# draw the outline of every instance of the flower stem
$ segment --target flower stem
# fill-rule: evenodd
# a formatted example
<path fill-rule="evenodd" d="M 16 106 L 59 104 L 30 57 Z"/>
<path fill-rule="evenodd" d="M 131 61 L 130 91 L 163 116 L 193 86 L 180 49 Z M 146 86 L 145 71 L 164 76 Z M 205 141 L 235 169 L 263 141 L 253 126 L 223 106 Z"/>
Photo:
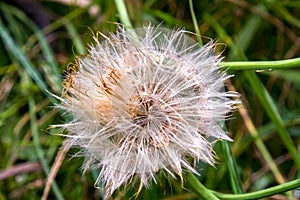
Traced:
<path fill-rule="evenodd" d="M 219 200 L 219 198 L 215 196 L 213 192 L 209 190 L 197 179 L 193 173 L 189 172 L 187 172 L 186 177 L 186 179 L 190 187 L 201 199 L 208 200 Z"/>
<path fill-rule="evenodd" d="M 287 191 L 300 187 L 300 179 L 296 179 L 296 180 L 285 183 L 266 189 L 258 191 L 242 194 L 226 194 L 220 193 L 213 191 L 211 192 L 221 199 L 228 200 L 234 200 L 238 199 L 240 200 L 255 199 L 259 199 L 277 194 L 286 192 Z"/>
<path fill-rule="evenodd" d="M 291 59 L 274 61 L 248 61 L 228 62 L 224 62 L 220 64 L 221 67 L 226 68 L 229 70 L 271 70 L 288 69 L 298 67 L 300 67 L 300 56 L 299 58 L 295 58 Z"/>

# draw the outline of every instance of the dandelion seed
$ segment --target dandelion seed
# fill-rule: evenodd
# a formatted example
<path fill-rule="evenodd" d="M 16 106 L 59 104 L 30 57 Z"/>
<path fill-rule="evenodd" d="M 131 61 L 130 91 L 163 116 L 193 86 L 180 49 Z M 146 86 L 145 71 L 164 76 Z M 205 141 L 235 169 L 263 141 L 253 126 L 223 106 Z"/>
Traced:
<path fill-rule="evenodd" d="M 239 102 L 235 100 L 238 94 L 231 92 L 225 92 L 223 82 L 230 77 L 219 70 L 218 64 L 221 60 L 220 56 L 214 53 L 215 45 L 211 42 L 202 47 L 188 36 L 184 30 L 170 30 L 152 27 L 147 27 L 135 30 L 139 38 L 134 38 L 120 27 L 118 32 L 107 37 L 103 35 L 104 39 L 101 43 L 96 39 L 96 45 L 90 47 L 88 56 L 78 58 L 76 68 L 68 73 L 64 83 L 64 92 L 61 98 L 62 102 L 60 107 L 73 115 L 73 121 L 60 126 L 69 131 L 67 145 L 81 147 L 85 161 L 83 166 L 84 170 L 97 167 L 100 171 L 96 184 L 101 181 L 104 185 L 107 196 L 111 195 L 118 187 L 132 183 L 138 183 L 140 187 L 149 186 L 152 180 L 156 181 L 156 174 L 158 170 L 164 170 L 173 177 L 181 176 L 183 167 L 197 174 L 187 157 L 193 158 L 197 162 L 202 161 L 212 165 L 214 161 L 214 156 L 212 148 L 213 141 L 222 139 L 231 140 L 218 124 L 226 119 L 226 115 L 232 111 Z"/>

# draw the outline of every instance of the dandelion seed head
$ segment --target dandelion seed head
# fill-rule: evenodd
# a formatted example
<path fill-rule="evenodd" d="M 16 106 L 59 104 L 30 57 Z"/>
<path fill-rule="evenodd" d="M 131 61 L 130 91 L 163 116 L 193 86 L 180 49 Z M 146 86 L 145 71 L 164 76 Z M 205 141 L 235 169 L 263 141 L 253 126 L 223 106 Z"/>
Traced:
<path fill-rule="evenodd" d="M 218 124 L 226 119 L 227 114 L 233 110 L 239 102 L 236 93 L 224 91 L 224 81 L 230 77 L 220 70 L 218 65 L 221 60 L 221 56 L 215 53 L 215 44 L 211 42 L 202 47 L 195 41 L 189 37 L 187 32 L 183 30 L 171 30 L 150 26 L 134 30 L 137 36 L 132 36 L 122 28 L 108 37 L 103 35 L 103 43 L 95 39 L 96 44 L 90 46 L 88 55 L 78 58 L 75 69 L 70 70 L 64 82 L 64 91 L 60 107 L 73 115 L 73 120 L 63 125 L 69 132 L 67 145 L 81 147 L 81 155 L 85 157 L 84 170 L 95 168 L 100 170 L 96 184 L 101 181 L 105 187 L 106 194 L 110 195 L 118 188 L 131 182 L 147 187 L 152 180 L 156 181 L 156 173 L 160 170 L 164 170 L 172 177 L 181 176 L 183 167 L 197 174 L 187 157 L 193 158 L 196 162 L 202 161 L 212 165 L 214 161 L 214 156 L 212 148 L 213 141 L 222 139 L 231 140 Z"/>

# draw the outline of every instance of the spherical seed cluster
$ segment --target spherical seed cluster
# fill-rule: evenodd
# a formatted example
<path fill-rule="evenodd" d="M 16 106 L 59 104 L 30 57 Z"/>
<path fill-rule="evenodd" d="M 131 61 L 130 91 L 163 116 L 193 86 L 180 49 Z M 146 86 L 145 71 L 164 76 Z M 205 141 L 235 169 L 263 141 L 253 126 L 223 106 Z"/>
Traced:
<path fill-rule="evenodd" d="M 170 30 L 154 27 L 147 27 L 139 29 L 135 29 L 133 36 L 120 27 L 118 32 L 107 37 L 103 35 L 104 41 L 100 43 L 96 40 L 96 45 L 90 47 L 88 56 L 78 58 L 76 68 L 69 72 L 64 82 L 64 91 L 61 99 L 62 103 L 60 107 L 73 115 L 73 121 L 62 126 L 69 131 L 67 145 L 80 147 L 85 158 L 84 169 L 95 168 L 100 170 L 97 182 L 103 182 L 108 197 L 120 186 L 133 182 L 143 186 L 148 186 L 151 180 L 157 180 L 155 175 L 160 168 L 174 177 L 175 173 L 181 177 L 183 167 L 197 174 L 186 157 L 212 164 L 214 160 L 212 141 L 222 139 L 231 140 L 217 123 L 226 119 L 226 115 L 233 110 L 239 101 L 234 99 L 239 95 L 232 92 L 225 92 L 223 81 L 230 77 L 219 70 L 220 56 L 214 53 L 214 43 L 209 43 L 202 47 L 192 40 L 184 30 Z"/>

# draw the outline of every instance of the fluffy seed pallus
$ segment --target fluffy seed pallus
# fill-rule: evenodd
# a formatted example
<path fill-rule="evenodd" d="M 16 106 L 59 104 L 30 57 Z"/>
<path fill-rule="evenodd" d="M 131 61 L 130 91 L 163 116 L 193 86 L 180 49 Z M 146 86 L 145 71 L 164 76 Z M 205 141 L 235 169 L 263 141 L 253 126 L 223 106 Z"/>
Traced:
<path fill-rule="evenodd" d="M 73 121 L 59 126 L 69 130 L 67 145 L 80 147 L 85 160 L 83 169 L 98 168 L 100 171 L 96 184 L 101 181 L 104 186 L 107 197 L 111 195 L 116 189 L 131 182 L 138 183 L 140 187 L 149 185 L 152 180 L 156 181 L 156 174 L 158 170 L 165 170 L 170 176 L 181 175 L 183 167 L 197 174 L 187 157 L 210 164 L 214 164 L 214 156 L 212 148 L 213 141 L 221 139 L 231 140 L 219 125 L 219 121 L 224 121 L 228 113 L 232 111 L 239 102 L 236 98 L 238 94 L 231 92 L 225 92 L 223 81 L 230 77 L 219 70 L 218 64 L 221 60 L 220 56 L 214 53 L 215 45 L 211 42 L 202 47 L 188 36 L 184 30 L 170 30 L 152 26 L 133 30 L 136 34 L 132 36 L 121 27 L 118 32 L 107 37 L 101 34 L 104 39 L 101 43 L 96 39 L 96 44 L 90 47 L 88 55 L 78 58 L 76 68 L 69 71 L 64 83 L 64 90 L 59 107 L 73 115 Z"/>

